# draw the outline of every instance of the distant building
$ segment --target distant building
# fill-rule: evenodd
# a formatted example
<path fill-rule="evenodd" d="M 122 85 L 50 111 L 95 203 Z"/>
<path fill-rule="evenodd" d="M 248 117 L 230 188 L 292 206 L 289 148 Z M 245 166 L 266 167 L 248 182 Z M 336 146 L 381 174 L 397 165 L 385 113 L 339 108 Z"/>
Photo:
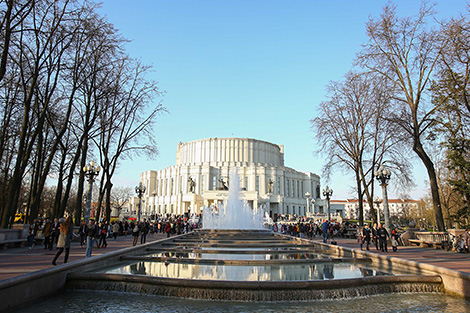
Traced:
<path fill-rule="evenodd" d="M 297 171 L 284 165 L 284 146 L 264 141 L 245 138 L 209 138 L 177 144 L 176 164 L 167 168 L 156 171 L 147 171 L 141 174 L 140 180 L 146 187 L 142 205 L 142 219 L 154 215 L 174 214 L 179 215 L 190 212 L 200 213 L 203 206 L 216 206 L 227 199 L 228 192 L 224 186 L 231 184 L 228 180 L 230 170 L 234 167 L 238 169 L 242 197 L 254 208 L 263 207 L 273 219 L 279 215 L 306 215 L 308 208 L 314 210 L 305 197 L 305 193 L 311 193 L 310 199 L 320 199 L 320 177 L 314 173 Z M 136 213 L 139 199 L 135 197 L 131 201 L 129 211 Z"/>
<path fill-rule="evenodd" d="M 419 208 L 419 201 L 410 199 L 390 199 L 388 200 L 390 216 L 402 217 L 412 211 L 417 211 Z M 359 201 L 356 199 L 349 199 L 345 201 L 345 218 L 350 219 L 358 219 L 359 215 Z M 364 212 L 364 216 L 369 216 L 370 207 L 368 202 L 364 200 L 363 204 Z M 380 202 L 379 206 L 381 214 L 383 214 L 383 202 Z"/>

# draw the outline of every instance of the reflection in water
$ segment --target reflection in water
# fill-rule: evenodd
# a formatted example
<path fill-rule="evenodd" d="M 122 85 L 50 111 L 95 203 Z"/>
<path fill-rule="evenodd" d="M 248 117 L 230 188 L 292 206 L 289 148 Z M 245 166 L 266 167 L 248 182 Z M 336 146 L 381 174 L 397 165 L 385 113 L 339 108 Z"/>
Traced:
<path fill-rule="evenodd" d="M 177 258 L 200 259 L 204 259 L 231 260 L 304 260 L 324 258 L 319 254 L 304 253 L 300 254 L 241 254 L 233 253 L 229 254 L 221 253 L 199 253 L 187 252 L 183 253 L 179 252 L 166 252 L 162 253 L 155 253 L 148 256 L 155 257 L 166 257 Z"/>
<path fill-rule="evenodd" d="M 323 268 L 324 278 L 327 279 L 334 279 L 334 277 L 333 264 L 323 264 Z"/>
<path fill-rule="evenodd" d="M 360 270 L 364 278 L 365 277 L 374 276 L 373 274 L 374 274 L 372 270 L 370 269 L 365 268 L 361 267 L 360 266 Z"/>
<path fill-rule="evenodd" d="M 145 275 L 157 277 L 193 279 L 202 280 L 220 280 L 243 281 L 295 281 L 324 280 L 354 278 L 372 276 L 391 275 L 391 274 L 369 267 L 355 263 L 337 263 L 294 265 L 237 266 L 221 265 L 185 264 L 156 262 L 139 262 L 129 265 L 117 267 L 100 271 L 106 273 L 112 273 L 141 275 Z"/>
<path fill-rule="evenodd" d="M 130 265 L 130 273 L 136 275 L 146 275 L 146 271 L 145 262 L 140 262 Z"/>

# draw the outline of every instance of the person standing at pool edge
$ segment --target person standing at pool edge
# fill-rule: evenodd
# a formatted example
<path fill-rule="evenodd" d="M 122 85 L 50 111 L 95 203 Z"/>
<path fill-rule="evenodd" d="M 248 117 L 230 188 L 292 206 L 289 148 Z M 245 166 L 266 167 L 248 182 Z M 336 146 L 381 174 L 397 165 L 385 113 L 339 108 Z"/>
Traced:
<path fill-rule="evenodd" d="M 97 235 L 98 229 L 93 219 L 90 219 L 89 221 L 89 225 L 86 231 L 86 240 L 87 244 L 86 251 L 86 256 L 87 258 L 91 257 L 92 253 L 93 246 L 95 242 L 95 239 Z"/>

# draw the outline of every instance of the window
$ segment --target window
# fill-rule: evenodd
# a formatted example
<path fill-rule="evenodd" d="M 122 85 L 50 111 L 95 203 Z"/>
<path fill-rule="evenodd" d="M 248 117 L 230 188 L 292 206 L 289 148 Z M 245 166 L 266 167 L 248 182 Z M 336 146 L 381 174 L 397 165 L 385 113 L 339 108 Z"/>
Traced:
<path fill-rule="evenodd" d="M 256 176 L 255 190 L 258 191 L 259 191 L 259 176 Z"/>
<path fill-rule="evenodd" d="M 212 190 L 216 190 L 217 186 L 217 177 L 214 175 L 212 178 Z"/>
<path fill-rule="evenodd" d="M 201 180 L 202 179 L 201 191 L 202 193 L 205 189 L 206 191 L 206 178 L 205 180 L 206 176 L 204 175 L 202 175 L 202 176 Z"/>
<path fill-rule="evenodd" d="M 277 177 L 276 184 L 276 194 L 280 195 L 281 193 L 281 181 L 280 177 Z"/>
<path fill-rule="evenodd" d="M 247 190 L 248 190 L 248 186 L 249 188 L 248 183 L 248 177 L 245 177 L 244 180 L 244 186 L 246 189 Z"/>

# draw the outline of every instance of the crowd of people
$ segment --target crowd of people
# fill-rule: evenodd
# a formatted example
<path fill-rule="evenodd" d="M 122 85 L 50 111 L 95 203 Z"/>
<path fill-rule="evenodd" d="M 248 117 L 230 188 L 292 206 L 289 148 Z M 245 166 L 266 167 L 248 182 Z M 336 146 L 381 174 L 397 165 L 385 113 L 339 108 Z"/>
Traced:
<path fill-rule="evenodd" d="M 57 252 L 52 261 L 52 265 L 57 265 L 57 261 L 60 255 L 65 251 L 64 260 L 67 264 L 71 243 L 75 236 L 80 242 L 80 247 L 86 247 L 85 257 L 92 257 L 93 248 L 101 248 L 105 249 L 108 245 L 108 239 L 111 238 L 117 239 L 118 236 L 133 236 L 133 246 L 137 245 L 140 237 L 140 244 L 145 244 L 147 240 L 147 235 L 155 233 L 164 233 L 169 237 L 173 234 L 178 234 L 186 233 L 201 225 L 197 223 L 189 220 L 186 215 L 176 216 L 159 217 L 154 221 L 150 221 L 146 219 L 140 222 L 133 220 L 112 221 L 110 223 L 104 219 L 98 221 L 91 218 L 87 224 L 83 220 L 78 229 L 77 233 L 74 233 L 74 227 L 71 217 L 49 220 L 49 218 L 35 220 L 29 225 L 28 242 L 29 249 L 33 248 L 37 237 L 42 232 L 44 239 L 44 249 L 52 250 L 55 245 Z"/>
<path fill-rule="evenodd" d="M 318 236 L 322 238 L 325 244 L 329 237 L 334 244 L 334 238 L 347 237 L 354 237 L 357 239 L 361 249 L 369 250 L 372 243 L 377 249 L 383 252 L 388 252 L 388 241 L 391 240 L 393 251 L 397 251 L 398 247 L 401 243 L 398 231 L 394 228 L 390 235 L 385 227 L 381 224 L 374 223 L 372 227 L 367 224 L 360 228 L 357 224 L 352 224 L 348 221 L 341 222 L 328 222 L 327 220 L 319 221 L 309 221 L 302 219 L 295 222 L 282 223 L 275 223 L 270 227 L 273 231 L 298 237 L 312 239 Z"/>
<path fill-rule="evenodd" d="M 97 221 L 90 219 L 87 225 L 83 220 L 75 235 L 71 217 L 51 220 L 47 218 L 39 221 L 35 220 L 29 226 L 28 246 L 30 250 L 34 245 L 35 237 L 42 231 L 44 238 L 44 249 L 52 250 L 55 244 L 57 251 L 52 262 L 55 266 L 60 255 L 65 251 L 64 264 L 68 259 L 71 242 L 74 236 L 80 239 L 80 247 L 86 246 L 86 258 L 91 257 L 93 248 L 105 248 L 109 245 L 107 241 L 110 237 L 115 239 L 119 236 L 133 236 L 133 246 L 137 245 L 140 237 L 140 244 L 146 244 L 147 234 L 164 233 L 169 238 L 173 233 L 178 235 L 189 232 L 201 226 L 202 220 L 189 219 L 187 215 L 178 216 L 158 216 L 153 222 L 146 219 L 140 222 L 133 220 L 114 221 L 110 223 L 105 220 Z M 353 237 L 357 239 L 360 249 L 370 250 L 370 245 L 375 246 L 377 251 L 388 252 L 388 242 L 391 242 L 393 251 L 397 251 L 399 245 L 403 244 L 396 228 L 392 229 L 390 234 L 382 224 L 373 223 L 372 225 L 366 224 L 362 227 L 354 223 L 347 221 L 340 222 L 316 221 L 301 218 L 295 221 L 280 221 L 270 225 L 271 230 L 296 237 L 312 239 L 318 236 L 322 238 L 324 243 L 331 238 L 331 243 L 335 243 L 334 238 L 345 237 Z M 466 232 L 465 242 L 467 247 L 470 243 L 470 233 Z"/>

